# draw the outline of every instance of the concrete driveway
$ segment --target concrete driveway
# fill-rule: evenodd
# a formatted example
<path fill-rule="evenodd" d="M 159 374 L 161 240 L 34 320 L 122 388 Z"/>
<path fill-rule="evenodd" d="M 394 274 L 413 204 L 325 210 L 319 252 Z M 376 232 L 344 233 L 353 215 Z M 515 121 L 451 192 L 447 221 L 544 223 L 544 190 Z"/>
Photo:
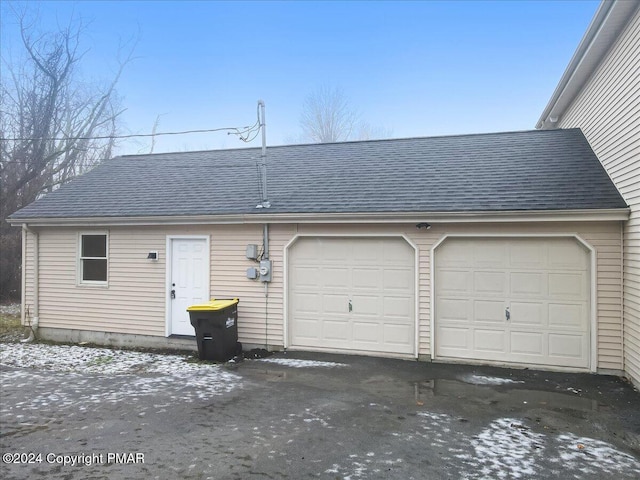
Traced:
<path fill-rule="evenodd" d="M 565 479 L 640 478 L 640 394 L 616 377 L 423 363 L 388 359 L 302 353 L 278 354 L 268 358 L 223 365 L 198 364 L 179 356 L 162 356 L 76 347 L 6 345 L 2 345 L 0 441 L 3 457 L 0 474 L 3 479 L 248 479 L 512 479 Z"/>

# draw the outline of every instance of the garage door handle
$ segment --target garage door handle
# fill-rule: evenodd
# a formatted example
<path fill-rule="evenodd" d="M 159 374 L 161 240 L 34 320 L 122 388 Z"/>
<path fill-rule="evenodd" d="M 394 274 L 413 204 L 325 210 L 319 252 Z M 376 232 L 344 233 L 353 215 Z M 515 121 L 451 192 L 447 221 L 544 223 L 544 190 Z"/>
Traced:
<path fill-rule="evenodd" d="M 506 321 L 509 321 L 510 319 L 510 314 L 509 307 L 506 307 L 505 312 Z"/>
<path fill-rule="evenodd" d="M 352 302 L 350 299 L 348 302 L 348 311 L 351 312 L 352 312 L 353 309 Z"/>

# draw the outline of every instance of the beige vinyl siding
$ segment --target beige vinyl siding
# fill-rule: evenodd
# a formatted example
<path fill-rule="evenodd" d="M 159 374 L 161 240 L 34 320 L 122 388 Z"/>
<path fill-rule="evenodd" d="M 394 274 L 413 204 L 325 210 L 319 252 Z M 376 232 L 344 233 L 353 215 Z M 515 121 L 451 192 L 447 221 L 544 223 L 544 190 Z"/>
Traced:
<path fill-rule="evenodd" d="M 216 298 L 239 297 L 239 335 L 242 342 L 265 344 L 265 295 L 263 283 L 246 279 L 246 269 L 256 264 L 245 257 L 245 248 L 248 243 L 262 244 L 262 227 L 258 225 L 246 226 L 150 227 L 118 227 L 87 229 L 64 228 L 40 230 L 40 327 L 160 336 L 166 335 L 166 250 L 167 236 L 209 235 L 210 239 L 210 294 Z M 109 237 L 108 286 L 79 285 L 77 274 L 78 240 L 80 233 L 107 232 Z M 291 235 L 281 228 L 272 228 L 271 237 L 274 281 L 269 285 L 268 308 L 269 315 L 268 332 L 269 345 L 282 346 L 283 331 L 282 314 L 282 246 Z M 33 305 L 33 239 L 31 235 L 28 242 L 27 293 L 27 305 Z M 147 259 L 147 253 L 153 250 L 159 251 L 159 259 L 156 263 Z"/>
<path fill-rule="evenodd" d="M 624 227 L 624 317 L 625 371 L 640 386 L 640 91 L 640 9 L 637 9 L 633 17 L 587 83 L 560 120 L 559 128 L 580 127 L 607 171 L 631 209 L 631 217 Z"/>
<path fill-rule="evenodd" d="M 109 236 L 109 278 L 107 287 L 78 285 L 77 280 L 78 235 L 93 230 L 69 228 L 40 228 L 40 325 L 44 327 L 162 336 L 166 334 L 166 286 L 167 236 L 209 235 L 210 241 L 210 296 L 220 298 L 239 296 L 239 336 L 242 343 L 280 347 L 284 345 L 284 259 L 285 247 L 297 233 L 309 235 L 404 235 L 418 247 L 418 337 L 419 353 L 423 358 L 431 355 L 430 290 L 431 247 L 447 234 L 500 235 L 577 234 L 597 250 L 598 368 L 620 370 L 622 365 L 621 285 L 621 239 L 619 222 L 586 223 L 502 224 L 434 224 L 430 230 L 416 229 L 415 224 L 393 225 L 324 224 L 270 225 L 270 257 L 273 261 L 273 281 L 269 285 L 266 299 L 263 283 L 246 279 L 246 268 L 257 265 L 245 257 L 246 244 L 262 244 L 262 225 L 232 225 L 181 227 L 166 226 L 97 228 L 92 231 L 107 231 Z M 32 299 L 33 282 L 29 275 L 33 267 L 32 237 L 28 241 L 27 300 Z M 159 250 L 159 259 L 156 263 L 146 259 L 150 250 Z"/>
<path fill-rule="evenodd" d="M 293 230 L 292 226 L 271 226 L 269 234 L 270 246 L 270 258 L 273 262 L 272 281 L 268 286 L 267 297 L 265 297 L 265 285 L 257 280 L 253 281 L 246 278 L 246 269 L 258 265 L 246 257 L 246 244 L 262 245 L 262 225 L 248 225 L 244 226 L 211 226 L 211 295 L 224 298 L 240 297 L 238 316 L 239 340 L 244 343 L 263 345 L 267 343 L 272 346 L 283 347 L 283 256 L 284 245 L 290 240 Z"/>

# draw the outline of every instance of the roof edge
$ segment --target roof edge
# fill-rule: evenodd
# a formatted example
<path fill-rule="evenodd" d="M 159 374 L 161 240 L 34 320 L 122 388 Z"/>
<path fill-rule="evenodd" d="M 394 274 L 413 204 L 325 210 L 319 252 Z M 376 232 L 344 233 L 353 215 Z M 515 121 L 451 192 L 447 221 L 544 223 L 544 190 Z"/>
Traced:
<path fill-rule="evenodd" d="M 640 7 L 640 0 L 602 0 L 602 1 L 551 97 L 536 125 L 535 129 L 556 129 L 559 120 L 576 97 L 591 75 L 597 68 L 614 43 L 618 40 L 619 35 L 631 20 L 633 12 Z"/>
<path fill-rule="evenodd" d="M 9 223 L 14 226 L 25 225 L 32 227 L 47 227 L 51 226 L 68 227 L 81 227 L 85 228 L 111 226 L 187 225 L 211 224 L 318 223 L 382 223 L 389 224 L 430 222 L 428 223 L 480 223 L 541 222 L 594 221 L 627 221 L 631 210 L 627 207 L 616 209 L 550 210 L 512 211 L 444 212 L 401 212 L 379 213 L 321 213 L 309 214 L 299 213 L 271 214 L 267 213 L 234 215 L 166 216 L 128 217 L 39 218 L 10 218 Z"/>

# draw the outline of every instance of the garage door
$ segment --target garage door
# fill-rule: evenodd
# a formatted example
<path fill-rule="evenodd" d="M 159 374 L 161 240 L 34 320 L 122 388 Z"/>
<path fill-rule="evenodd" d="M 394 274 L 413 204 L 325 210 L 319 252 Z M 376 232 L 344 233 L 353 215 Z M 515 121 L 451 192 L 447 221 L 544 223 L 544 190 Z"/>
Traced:
<path fill-rule="evenodd" d="M 550 366 L 590 368 L 590 263 L 588 250 L 572 238 L 524 238 L 520 239 L 472 238 L 451 238 L 435 249 L 435 352 L 437 357 L 482 360 Z"/>
<path fill-rule="evenodd" d="M 414 249 L 402 238 L 299 238 L 289 251 L 288 286 L 290 346 L 296 347 L 337 351 L 354 351 L 366 353 L 380 353 L 404 355 L 414 353 L 415 333 L 415 272 Z"/>

